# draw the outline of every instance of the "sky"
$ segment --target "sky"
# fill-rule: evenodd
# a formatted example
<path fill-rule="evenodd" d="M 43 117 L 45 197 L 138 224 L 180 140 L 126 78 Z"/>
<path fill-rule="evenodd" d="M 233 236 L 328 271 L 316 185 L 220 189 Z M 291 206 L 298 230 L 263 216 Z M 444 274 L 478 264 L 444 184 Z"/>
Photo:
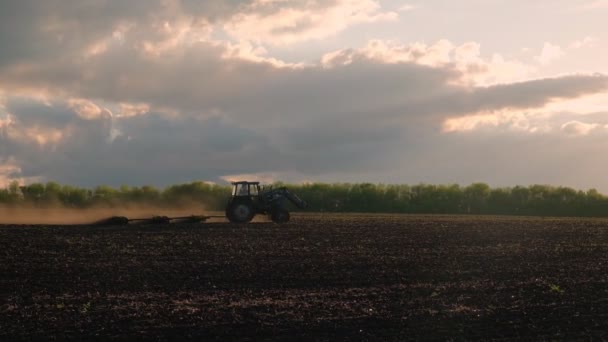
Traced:
<path fill-rule="evenodd" d="M 427 0 L 423 1 L 325 0 L 0 0 L 0 186 L 16 179 L 23 183 L 54 181 L 79 186 L 113 185 L 164 185 L 194 181 L 224 182 L 235 179 L 295 182 L 341 182 L 467 184 L 480 181 L 495 186 L 542 184 L 608 191 L 608 33 L 605 22 L 608 11 L 608 0 Z"/>

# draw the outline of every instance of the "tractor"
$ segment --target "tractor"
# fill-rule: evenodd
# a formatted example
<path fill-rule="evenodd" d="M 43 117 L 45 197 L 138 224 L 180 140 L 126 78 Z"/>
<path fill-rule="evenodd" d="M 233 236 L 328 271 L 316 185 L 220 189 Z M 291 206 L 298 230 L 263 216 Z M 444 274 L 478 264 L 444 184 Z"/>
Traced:
<path fill-rule="evenodd" d="M 260 182 L 254 182 L 240 181 L 238 182 L 232 182 L 233 188 L 232 196 L 226 207 L 226 216 L 229 221 L 233 223 L 249 223 L 257 214 L 264 215 L 268 215 L 271 220 L 276 223 L 287 223 L 290 219 L 290 214 L 287 208 L 287 200 L 299 208 L 305 208 L 307 203 L 294 194 L 288 191 L 286 187 L 273 188 L 271 187 L 260 187 Z"/>

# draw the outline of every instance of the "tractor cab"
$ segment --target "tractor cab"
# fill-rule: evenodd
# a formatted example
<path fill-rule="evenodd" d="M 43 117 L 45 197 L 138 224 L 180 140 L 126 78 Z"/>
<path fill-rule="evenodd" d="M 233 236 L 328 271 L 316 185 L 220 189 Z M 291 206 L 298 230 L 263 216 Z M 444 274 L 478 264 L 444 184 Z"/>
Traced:
<path fill-rule="evenodd" d="M 242 181 L 238 182 L 233 182 L 233 188 L 232 197 L 257 197 L 260 192 L 260 187 L 259 182 L 251 182 Z"/>

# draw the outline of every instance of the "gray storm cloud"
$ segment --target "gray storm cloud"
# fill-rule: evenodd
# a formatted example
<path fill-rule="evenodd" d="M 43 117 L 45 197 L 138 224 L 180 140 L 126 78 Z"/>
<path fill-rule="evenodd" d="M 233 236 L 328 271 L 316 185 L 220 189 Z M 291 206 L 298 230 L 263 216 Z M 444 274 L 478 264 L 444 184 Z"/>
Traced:
<path fill-rule="evenodd" d="M 579 150 L 598 151 L 604 146 L 602 126 L 591 132 L 571 122 L 581 119 L 566 113 L 551 119 L 556 130 L 542 134 L 524 134 L 507 129 L 496 133 L 442 133 L 443 120 L 483 112 L 510 110 L 531 111 L 559 99 L 569 99 L 608 91 L 608 77 L 601 75 L 574 75 L 483 87 L 464 85 L 462 72 L 450 64 L 426 66 L 412 62 L 388 63 L 361 55 L 344 65 L 325 66 L 321 64 L 290 65 L 270 59 L 235 53 L 235 43 L 203 37 L 197 40 L 166 28 L 181 23 L 188 27 L 207 27 L 239 13 L 255 10 L 273 12 L 283 2 L 271 2 L 255 7 L 251 1 L 48 1 L 9 2 L 0 4 L 0 45 L 13 47 L 0 50 L 0 93 L 5 93 L 4 109 L 0 109 L 0 160 L 18 164 L 20 177 L 51 180 L 80 185 L 165 184 L 200 179 L 216 181 L 229 174 L 276 173 L 290 180 L 413 182 L 461 182 L 486 181 L 498 184 L 553 182 L 576 186 L 593 186 L 580 180 L 595 175 L 596 158 L 577 154 Z M 146 109 L 134 116 L 121 113 L 120 104 L 145 104 Z M 571 162 L 589 166 L 583 171 L 572 169 Z M 291 2 L 294 7 L 308 6 L 311 2 Z M 90 54 L 91 46 L 102 46 Z M 572 134 L 561 134 L 564 127 Z M 322 3 L 312 2 L 317 10 Z M 597 185 L 608 187 L 608 181 Z"/>

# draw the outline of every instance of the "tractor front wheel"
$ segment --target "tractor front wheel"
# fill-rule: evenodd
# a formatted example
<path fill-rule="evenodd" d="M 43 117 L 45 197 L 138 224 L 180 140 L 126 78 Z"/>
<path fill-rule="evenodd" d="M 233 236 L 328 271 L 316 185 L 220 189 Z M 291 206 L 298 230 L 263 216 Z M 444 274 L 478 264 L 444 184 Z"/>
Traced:
<path fill-rule="evenodd" d="M 280 224 L 289 222 L 290 218 L 290 215 L 288 211 L 284 209 L 280 208 L 277 208 L 272 211 L 271 216 L 271 220 L 276 223 Z"/>
<path fill-rule="evenodd" d="M 229 205 L 226 211 L 226 215 L 228 219 L 231 223 L 246 223 L 250 222 L 253 218 L 255 214 L 252 204 L 240 202 L 236 202 Z"/>

